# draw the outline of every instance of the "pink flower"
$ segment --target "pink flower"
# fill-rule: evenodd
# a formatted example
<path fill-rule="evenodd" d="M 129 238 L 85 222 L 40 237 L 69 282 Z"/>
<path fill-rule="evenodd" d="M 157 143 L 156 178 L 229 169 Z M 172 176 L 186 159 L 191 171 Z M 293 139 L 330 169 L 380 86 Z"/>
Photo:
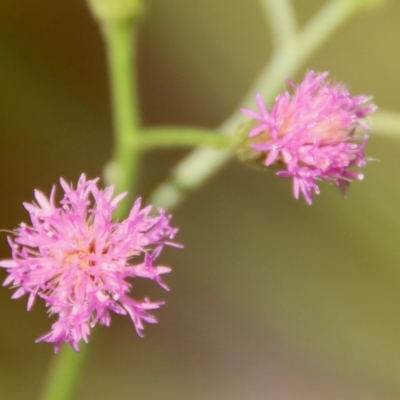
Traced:
<path fill-rule="evenodd" d="M 369 136 L 357 137 L 355 133 L 357 127 L 368 130 L 368 125 L 360 120 L 378 108 L 374 104 L 368 104 L 370 98 L 363 96 L 351 96 L 344 85 L 330 83 L 326 81 L 328 73 L 317 74 L 310 70 L 301 84 L 297 86 L 291 81 L 286 80 L 293 90 L 293 94 L 286 92 L 278 96 L 271 112 L 267 109 L 260 94 L 256 96 L 259 113 L 244 108 L 242 112 L 258 122 L 250 132 L 251 148 L 265 154 L 265 166 L 270 166 L 276 163 L 284 164 L 285 169 L 277 173 L 278 176 L 293 178 L 294 195 L 297 200 L 301 192 L 307 203 L 311 205 L 313 193 L 319 194 L 319 188 L 316 182 L 321 180 L 335 183 L 345 196 L 351 180 L 363 180 L 363 175 L 348 169 L 353 166 L 362 167 L 367 163 L 363 151 Z"/>
<path fill-rule="evenodd" d="M 7 269 L 9 275 L 3 284 L 16 288 L 13 299 L 19 298 L 25 294 L 29 295 L 27 309 L 31 309 L 36 296 L 44 299 L 50 315 L 57 314 L 59 319 L 52 325 L 51 331 L 37 340 L 54 343 L 55 353 L 63 342 L 67 342 L 78 352 L 80 339 L 87 342 L 91 329 L 98 323 L 109 326 L 111 321 L 109 311 L 131 317 L 138 334 L 142 337 L 143 321 L 155 324 L 156 320 L 147 310 L 158 309 L 164 302 L 151 302 L 146 298 L 141 301 L 133 299 L 127 295 L 133 285 L 126 279 L 136 277 L 152 279 L 166 289 L 160 274 L 169 273 L 170 267 L 153 265 L 164 245 L 174 245 L 167 240 L 173 238 L 178 230 L 169 226 L 170 216 L 159 210 L 159 216 L 150 216 L 151 206 L 141 209 L 141 200 L 137 199 L 126 220 L 119 222 L 112 222 L 112 214 L 126 194 L 121 194 L 112 199 L 113 185 L 102 191 L 97 187 L 98 179 L 89 180 L 82 174 L 75 189 L 60 178 L 61 185 L 65 193 L 58 207 L 55 203 L 55 187 L 53 186 L 49 200 L 41 191 L 34 191 L 37 204 L 23 203 L 29 213 L 32 226 L 22 223 L 14 232 L 15 240 L 8 239 L 12 252 L 12 259 L 0 261 L 0 266 Z"/>

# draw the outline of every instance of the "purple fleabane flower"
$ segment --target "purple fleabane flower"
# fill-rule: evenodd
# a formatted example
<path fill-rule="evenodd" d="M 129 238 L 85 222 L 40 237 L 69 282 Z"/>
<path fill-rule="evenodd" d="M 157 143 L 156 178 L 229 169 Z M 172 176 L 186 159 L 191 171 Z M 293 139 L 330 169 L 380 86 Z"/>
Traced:
<path fill-rule="evenodd" d="M 301 192 L 308 204 L 312 203 L 312 193 L 320 194 L 316 181 L 321 180 L 335 183 L 345 196 L 351 180 L 363 180 L 363 174 L 351 171 L 350 166 L 362 167 L 367 163 L 363 151 L 368 139 L 367 135 L 361 138 L 354 135 L 357 127 L 368 130 L 368 125 L 360 120 L 377 109 L 375 105 L 369 103 L 370 98 L 363 96 L 351 96 L 344 85 L 330 83 L 326 81 L 328 72 L 318 74 L 310 70 L 301 84 L 297 86 L 291 81 L 286 80 L 293 90 L 293 94 L 286 92 L 278 96 L 271 111 L 266 108 L 260 94 L 255 97 L 260 112 L 242 108 L 243 113 L 256 121 L 256 125 L 249 134 L 252 149 L 265 154 L 264 165 L 268 167 L 278 162 L 285 166 L 285 170 L 279 171 L 278 176 L 293 178 L 294 195 L 297 200 Z"/>
<path fill-rule="evenodd" d="M 140 277 L 154 280 L 164 288 L 168 289 L 159 275 L 170 272 L 170 267 L 153 265 L 164 245 L 175 245 L 167 240 L 174 237 L 177 230 L 169 225 L 171 216 L 159 210 L 159 216 L 150 216 L 151 206 L 141 209 L 141 200 L 137 199 L 127 218 L 120 222 L 113 222 L 112 214 L 126 194 L 121 194 L 112 199 L 114 187 L 109 185 L 103 192 L 97 186 L 98 179 L 89 180 L 82 174 L 75 189 L 60 178 L 60 183 L 65 193 L 59 205 L 55 205 L 55 187 L 53 186 L 49 200 L 41 191 L 34 191 L 37 204 L 23 203 L 29 213 L 32 227 L 23 223 L 13 232 L 15 239 L 8 238 L 12 253 L 12 259 L 0 261 L 0 266 L 7 269 L 9 274 L 4 283 L 17 289 L 11 298 L 16 299 L 28 293 L 28 310 L 30 310 L 37 296 L 44 299 L 50 315 L 58 314 L 58 320 L 53 324 L 50 332 L 36 340 L 54 343 L 55 353 L 63 342 L 67 342 L 78 352 L 80 339 L 87 342 L 91 329 L 98 323 L 108 326 L 111 321 L 109 311 L 131 317 L 138 334 L 142 337 L 143 321 L 155 324 L 156 320 L 147 310 L 158 309 L 164 302 L 151 302 L 146 298 L 142 301 L 132 299 L 128 294 L 132 285 L 126 278 Z"/>

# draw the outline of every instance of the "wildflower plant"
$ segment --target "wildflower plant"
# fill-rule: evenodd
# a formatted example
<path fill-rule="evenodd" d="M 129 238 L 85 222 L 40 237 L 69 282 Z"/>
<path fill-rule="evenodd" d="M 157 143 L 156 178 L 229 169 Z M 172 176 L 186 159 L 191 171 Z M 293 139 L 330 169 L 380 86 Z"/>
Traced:
<path fill-rule="evenodd" d="M 369 125 L 368 119 L 377 109 L 368 95 L 352 95 L 337 75 L 328 79 L 328 72 L 315 72 L 310 68 L 301 83 L 293 83 L 296 76 L 307 60 L 342 23 L 361 10 L 377 5 L 382 0 L 331 0 L 300 30 L 290 0 L 259 1 L 271 28 L 275 49 L 270 61 L 231 116 L 215 131 L 199 128 L 176 127 L 146 128 L 142 125 L 139 111 L 135 70 L 137 23 L 145 14 L 145 0 L 88 0 L 89 7 L 100 28 L 105 41 L 108 60 L 115 134 L 112 159 L 104 168 L 104 190 L 99 179 L 89 179 L 82 173 L 75 186 L 60 178 L 63 194 L 58 201 L 55 186 L 48 196 L 36 189 L 33 203 L 23 203 L 31 222 L 21 224 L 7 236 L 12 256 L 0 261 L 0 266 L 8 272 L 4 284 L 13 290 L 13 300 L 26 296 L 29 311 L 36 300 L 43 300 L 54 321 L 49 332 L 36 341 L 51 343 L 58 354 L 43 394 L 44 400 L 69 399 L 79 374 L 78 361 L 84 354 L 69 353 L 69 346 L 79 353 L 81 342 L 89 342 L 89 335 L 97 325 L 109 326 L 113 314 L 127 315 L 141 337 L 145 323 L 157 322 L 153 312 L 165 302 L 135 298 L 135 283 L 137 278 L 149 279 L 168 290 L 161 276 L 171 271 L 170 266 L 159 265 L 157 260 L 165 246 L 182 247 L 175 242 L 176 228 L 172 226 L 169 212 L 184 200 L 188 192 L 196 190 L 236 155 L 246 163 L 250 161 L 264 167 L 278 167 L 277 176 L 292 179 L 294 198 L 303 197 L 311 206 L 314 194 L 320 194 L 320 182 L 334 183 L 345 195 L 351 181 L 364 179 L 361 169 L 370 157 L 367 150 Z M 134 198 L 141 153 L 155 148 L 190 147 L 196 148 L 180 161 L 147 199 Z M 373 124 L 390 134 L 387 119 L 383 118 Z M 288 89 L 281 90 L 285 81 Z"/>

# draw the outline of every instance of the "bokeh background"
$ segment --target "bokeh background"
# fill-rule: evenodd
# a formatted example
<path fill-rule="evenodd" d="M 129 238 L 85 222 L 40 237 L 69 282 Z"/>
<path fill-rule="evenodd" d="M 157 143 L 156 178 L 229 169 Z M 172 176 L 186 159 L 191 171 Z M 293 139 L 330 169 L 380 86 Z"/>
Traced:
<path fill-rule="evenodd" d="M 186 245 L 184 251 L 166 250 L 162 260 L 175 268 L 166 279 L 172 290 L 167 294 L 151 285 L 136 285 L 136 293 L 167 300 L 167 305 L 157 312 L 160 324 L 147 327 L 145 339 L 138 338 L 128 318 L 115 317 L 111 329 L 98 328 L 74 399 L 99 400 L 107 399 L 280 400 L 389 400 L 400 399 L 400 143 L 372 133 L 367 155 L 376 159 L 367 166 L 365 182 L 352 184 L 348 198 L 343 200 L 335 188 L 325 185 L 312 207 L 292 198 L 290 180 L 276 179 L 273 173 L 260 173 L 233 162 L 197 193 L 193 193 L 174 214 L 174 224 L 180 227 L 179 240 Z M 99 176 L 112 151 L 110 106 L 104 48 L 98 29 L 83 0 L 1 0 L 0 5 L 0 125 L 2 144 L 0 151 L 0 227 L 11 230 L 28 217 L 21 203 L 32 199 L 34 187 L 47 192 L 60 176 L 75 182 L 83 170 L 91 177 Z M 271 53 L 270 36 L 256 0 L 147 0 L 145 17 L 140 26 L 139 61 L 140 95 L 144 125 L 182 124 L 215 128 L 230 114 Z M 393 0 L 372 11 L 359 14 L 336 33 L 293 79 L 300 80 L 307 68 L 330 72 L 331 76 L 346 83 L 354 94 L 371 94 L 381 109 L 400 110 L 400 2 Z M 39 300 L 31 313 L 26 313 L 26 300 L 12 301 L 10 289 L 0 289 L 0 398 L 6 400 L 35 399 L 39 394 L 48 364 L 54 356 L 51 345 L 34 343 L 35 339 L 49 330 L 50 322 Z M 145 155 L 139 192 L 145 196 L 166 177 L 166 170 L 185 155 L 185 151 L 160 151 Z M 326 2 L 321 0 L 293 0 L 301 25 Z M 2 259 L 9 255 L 3 231 L 0 249 Z"/>

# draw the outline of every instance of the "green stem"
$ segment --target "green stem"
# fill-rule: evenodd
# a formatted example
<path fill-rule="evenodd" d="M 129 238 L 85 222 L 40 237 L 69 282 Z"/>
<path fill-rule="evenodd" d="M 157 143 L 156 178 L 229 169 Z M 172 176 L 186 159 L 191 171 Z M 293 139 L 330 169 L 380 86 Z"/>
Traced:
<path fill-rule="evenodd" d="M 261 6 L 263 7 L 265 16 L 271 31 L 276 50 L 278 50 L 289 44 L 295 37 L 297 29 L 297 24 L 293 7 L 290 0 L 260 0 Z"/>
<path fill-rule="evenodd" d="M 86 345 L 82 348 L 80 354 L 71 349 L 69 345 L 63 345 L 57 355 L 53 359 L 49 369 L 48 374 L 42 395 L 40 398 L 43 400 L 68 400 L 72 398 L 74 388 L 76 387 L 76 383 L 79 378 L 80 373 L 87 349 Z"/>
<path fill-rule="evenodd" d="M 186 193 L 193 191 L 205 183 L 214 175 L 216 171 L 223 167 L 231 158 L 232 152 L 228 149 L 221 150 L 213 148 L 207 148 L 203 147 L 193 151 L 180 162 L 170 171 L 168 179 L 156 188 L 156 189 L 151 195 L 148 202 L 156 206 L 164 208 L 166 210 L 171 210 L 176 207 L 184 200 Z"/>
<path fill-rule="evenodd" d="M 125 214 L 134 197 L 134 191 L 139 163 L 139 152 L 138 148 L 139 134 L 139 117 L 135 68 L 135 60 L 136 36 L 134 31 L 135 27 L 132 20 L 123 20 L 104 23 L 103 30 L 107 48 L 111 89 L 115 139 L 113 159 L 109 176 L 109 180 L 114 184 L 116 193 L 128 191 L 128 196 L 120 204 L 120 214 Z"/>
<path fill-rule="evenodd" d="M 380 111 L 370 117 L 370 124 L 373 131 L 372 137 L 377 136 L 385 137 L 400 140 L 400 112 Z"/>
<path fill-rule="evenodd" d="M 143 133 L 139 138 L 138 147 L 144 150 L 159 148 L 171 147 L 208 146 L 218 148 L 225 148 L 229 146 L 231 141 L 228 137 L 217 133 L 211 132 L 205 129 L 189 128 L 176 127 L 166 128 L 161 127 L 159 128 L 148 128 L 144 129 Z"/>
<path fill-rule="evenodd" d="M 360 6 L 360 0 L 332 0 L 309 22 L 292 42 L 278 51 L 240 103 L 247 108 L 254 108 L 254 93 L 261 92 L 267 104 L 272 101 L 282 86 L 283 80 L 286 76 L 292 75 L 299 69 L 303 62 L 321 46 L 335 30 L 355 13 Z M 208 180 L 231 159 L 233 153 L 228 150 L 217 151 L 216 149 L 202 148 L 195 150 L 174 167 L 168 179 L 156 189 L 150 198 L 150 202 L 164 208 L 170 209 L 175 207 L 182 202 L 187 192 L 197 189 Z M 230 137 L 247 118 L 237 111 L 222 124 L 219 130 Z"/>

